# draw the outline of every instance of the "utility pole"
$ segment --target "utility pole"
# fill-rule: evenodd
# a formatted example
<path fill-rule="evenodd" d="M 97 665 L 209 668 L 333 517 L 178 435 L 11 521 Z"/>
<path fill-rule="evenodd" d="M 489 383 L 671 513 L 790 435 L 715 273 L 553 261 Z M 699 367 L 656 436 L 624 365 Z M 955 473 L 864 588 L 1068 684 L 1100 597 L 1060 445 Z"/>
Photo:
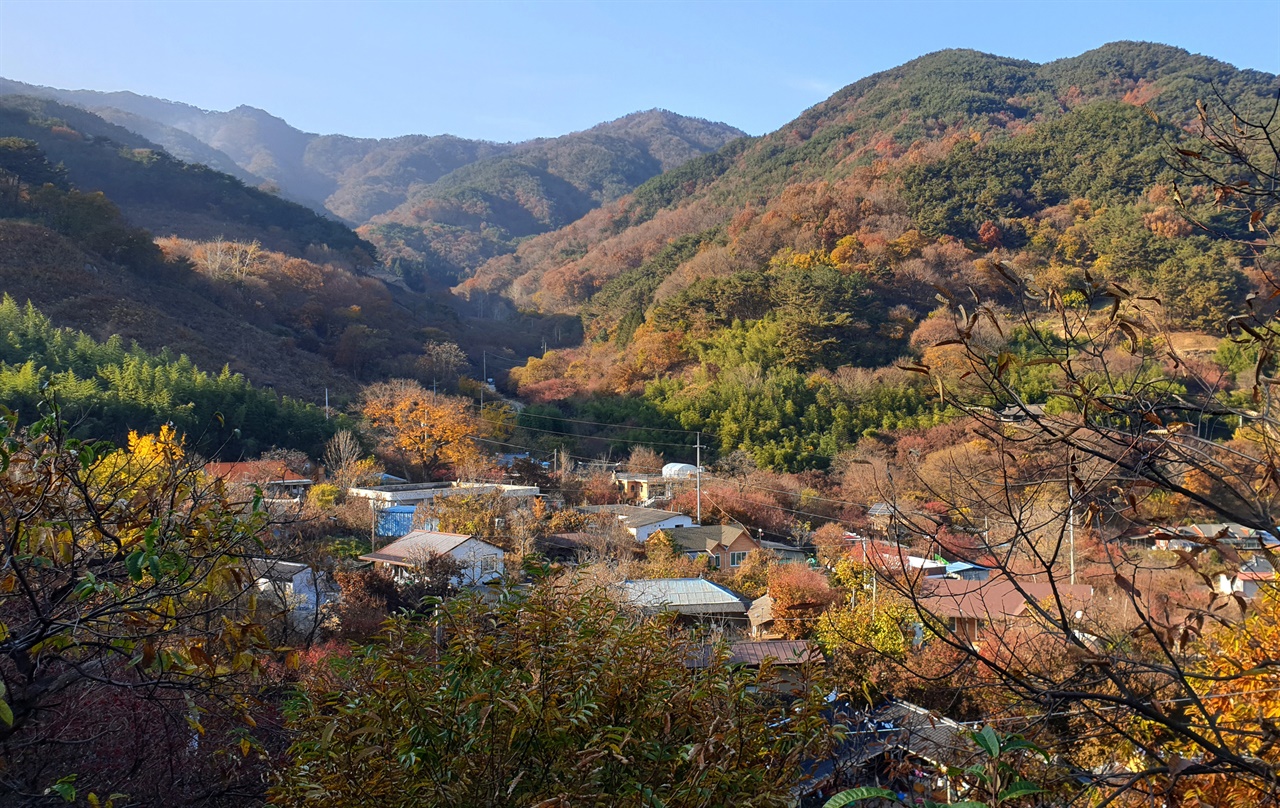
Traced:
<path fill-rule="evenodd" d="M 325 420 L 328 421 L 330 416 L 329 403 L 329 392 L 327 386 L 325 389 Z"/>
<path fill-rule="evenodd" d="M 701 478 L 701 432 L 697 432 L 696 455 L 696 469 L 695 473 L 696 483 L 696 520 L 697 524 L 701 525 L 701 486 L 700 482 Z"/>
<path fill-rule="evenodd" d="M 1075 546 L 1074 523 L 1074 506 L 1073 475 L 1074 469 L 1073 456 L 1069 456 L 1069 462 L 1067 472 L 1067 478 L 1069 502 L 1068 509 L 1068 529 L 1070 564 L 1070 584 L 1074 585 L 1076 581 Z"/>

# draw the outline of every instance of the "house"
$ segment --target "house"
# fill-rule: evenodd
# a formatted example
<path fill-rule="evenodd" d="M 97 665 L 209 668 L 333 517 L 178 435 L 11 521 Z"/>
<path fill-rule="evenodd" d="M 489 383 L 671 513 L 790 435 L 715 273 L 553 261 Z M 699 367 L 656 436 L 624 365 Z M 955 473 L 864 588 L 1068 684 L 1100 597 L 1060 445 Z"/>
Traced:
<path fill-rule="evenodd" d="M 812 663 L 823 663 L 824 659 L 818 647 L 804 640 L 780 640 L 744 641 L 731 643 L 728 664 L 757 668 L 767 660 L 777 666 L 799 666 Z"/>
<path fill-rule="evenodd" d="M 992 570 L 987 567 L 965 561 L 956 561 L 946 564 L 945 571 L 946 577 L 972 581 L 984 581 L 989 579 Z"/>
<path fill-rule="evenodd" d="M 259 590 L 277 598 L 291 610 L 311 612 L 336 599 L 339 590 L 324 572 L 318 572 L 306 564 L 265 557 L 252 557 L 245 560 Z"/>
<path fill-rule="evenodd" d="M 1090 603 L 1093 593 L 1092 586 L 1016 580 L 1001 576 L 983 581 L 946 578 L 927 579 L 920 584 L 917 597 L 920 607 L 944 622 L 947 628 L 958 638 L 968 643 L 979 643 L 982 632 L 988 628 L 1007 629 L 1016 627 L 1020 622 L 1034 614 L 1031 604 L 1053 598 L 1060 597 L 1065 608 L 1078 616 Z"/>
<path fill-rule="evenodd" d="M 716 568 L 727 569 L 740 567 L 751 551 L 760 549 L 761 543 L 754 539 L 746 528 L 739 525 L 709 525 L 671 528 L 661 531 L 692 558 L 709 557 Z"/>
<path fill-rule="evenodd" d="M 617 472 L 612 477 L 622 492 L 624 498 L 633 502 L 647 502 L 657 499 L 669 499 L 671 495 L 671 480 L 660 475 L 639 473 L 625 473 Z"/>
<path fill-rule="evenodd" d="M 896 510 L 893 505 L 885 502 L 878 502 L 869 507 L 866 514 L 873 527 L 883 532 L 887 531 L 896 514 Z"/>
<path fill-rule="evenodd" d="M 811 762 L 805 766 L 806 777 L 792 790 L 798 804 L 820 806 L 831 796 L 847 788 L 858 787 L 884 788 L 905 797 L 906 804 L 924 803 L 925 799 L 946 804 L 961 796 L 954 791 L 947 771 L 955 772 L 980 759 L 982 754 L 963 725 L 908 702 L 891 700 L 869 711 L 855 709 L 845 701 L 834 704 L 829 719 L 848 728 L 844 738 L 828 758 Z"/>
<path fill-rule="evenodd" d="M 583 562 L 595 554 L 622 552 L 631 557 L 638 556 L 640 548 L 633 544 L 628 547 L 611 546 L 607 537 L 587 531 L 548 534 L 534 538 L 534 549 L 545 557 L 548 561 L 573 565 Z"/>
<path fill-rule="evenodd" d="M 746 628 L 748 604 L 743 598 L 725 587 L 702 578 L 681 578 L 677 579 L 641 579 L 624 581 L 621 585 L 621 595 L 625 602 L 649 612 L 672 611 L 693 621 L 714 621 L 740 625 Z"/>
<path fill-rule="evenodd" d="M 223 462 L 210 462 L 205 465 L 204 470 L 209 476 L 219 479 L 230 485 L 255 485 L 261 488 L 264 497 L 268 499 L 286 499 L 302 501 L 314 482 L 291 472 L 283 462 L 271 460 L 257 460 L 255 461 Z"/>
<path fill-rule="evenodd" d="M 766 594 L 751 602 L 748 611 L 748 621 L 750 629 L 750 637 L 757 639 L 764 639 L 775 638 L 781 635 L 775 631 L 775 620 L 773 611 L 774 599 L 771 595 Z"/>
<path fill-rule="evenodd" d="M 584 506 L 581 510 L 587 513 L 606 513 L 614 515 L 628 532 L 638 541 L 643 543 L 655 532 L 672 528 L 693 526 L 693 520 L 687 515 L 670 511 L 626 505 L 601 505 L 599 506 Z"/>
<path fill-rule="evenodd" d="M 453 481 L 399 484 L 347 489 L 347 496 L 368 500 L 376 510 L 397 506 L 415 507 L 440 497 L 474 495 L 498 492 L 507 497 L 525 498 L 539 496 L 538 486 L 529 486 Z"/>
<path fill-rule="evenodd" d="M 1247 560 L 1233 576 L 1222 572 L 1218 576 L 1216 589 L 1219 593 L 1227 596 L 1238 595 L 1250 599 L 1255 598 L 1262 587 L 1275 584 L 1276 571 L 1264 555 L 1258 554 Z"/>
<path fill-rule="evenodd" d="M 825 659 L 817 646 L 805 640 L 747 640 L 730 643 L 727 648 L 728 654 L 725 660 L 726 665 L 758 668 L 767 661 L 774 666 L 785 667 L 797 667 L 814 663 L 823 663 Z M 708 645 L 703 648 L 702 653 L 687 661 L 688 666 L 697 668 L 706 667 L 715 645 Z"/>
<path fill-rule="evenodd" d="M 413 514 L 417 506 L 444 497 L 488 494 L 498 492 L 505 497 L 526 498 L 539 496 L 540 492 L 538 486 L 530 486 L 452 481 L 427 483 L 395 484 L 366 487 L 355 487 L 347 489 L 347 496 L 369 501 L 373 515 L 371 537 L 376 547 L 379 538 L 394 538 L 406 535 L 412 527 Z M 426 526 L 434 528 L 434 523 Z"/>
<path fill-rule="evenodd" d="M 908 549 L 900 544 L 861 537 L 854 537 L 851 541 L 847 554 L 851 559 L 857 563 L 878 568 L 886 566 L 895 566 L 901 569 L 902 563 L 900 559 L 909 553 Z M 854 534 L 845 534 L 848 538 Z"/>
<path fill-rule="evenodd" d="M 504 573 L 504 553 L 502 549 L 474 536 L 417 530 L 376 551 L 360 556 L 360 560 L 374 563 L 376 569 L 385 571 L 397 578 L 407 577 L 423 559 L 435 555 L 450 555 L 462 565 L 462 571 L 455 582 L 462 587 L 491 583 L 500 579 Z"/>
<path fill-rule="evenodd" d="M 758 543 L 761 548 L 775 554 L 781 563 L 808 563 L 809 555 L 803 550 L 797 547 L 779 542 L 760 540 Z"/>
<path fill-rule="evenodd" d="M 804 640 L 773 639 L 760 641 L 744 640 L 729 644 L 724 662 L 727 666 L 758 669 L 767 663 L 772 667 L 772 680 L 771 688 L 779 692 L 796 695 L 806 687 L 805 667 L 824 664 L 825 660 L 818 647 Z M 689 667 L 703 668 L 709 665 L 715 646 L 708 645 L 686 663 Z"/>

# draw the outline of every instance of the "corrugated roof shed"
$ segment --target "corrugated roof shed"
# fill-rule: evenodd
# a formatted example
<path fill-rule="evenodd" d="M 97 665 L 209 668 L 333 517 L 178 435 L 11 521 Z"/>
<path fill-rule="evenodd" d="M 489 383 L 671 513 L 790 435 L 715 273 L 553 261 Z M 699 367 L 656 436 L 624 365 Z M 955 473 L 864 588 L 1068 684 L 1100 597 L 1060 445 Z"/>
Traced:
<path fill-rule="evenodd" d="M 803 640 L 761 640 L 737 642 L 731 645 L 729 663 L 759 666 L 766 660 L 771 660 L 778 665 L 796 665 L 814 662 L 822 662 L 823 658 L 817 647 Z"/>
<path fill-rule="evenodd" d="M 378 536 L 387 537 L 403 537 L 412 531 L 413 516 L 416 510 L 416 506 L 391 506 L 378 511 L 376 531 Z"/>

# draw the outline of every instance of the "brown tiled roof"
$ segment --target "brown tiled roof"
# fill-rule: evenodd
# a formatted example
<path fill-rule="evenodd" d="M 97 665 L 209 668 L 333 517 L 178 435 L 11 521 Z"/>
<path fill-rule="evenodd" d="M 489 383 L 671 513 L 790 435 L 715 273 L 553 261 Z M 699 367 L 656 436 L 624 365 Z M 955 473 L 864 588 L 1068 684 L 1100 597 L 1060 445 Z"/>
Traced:
<path fill-rule="evenodd" d="M 1016 584 L 1006 577 L 993 577 L 985 581 L 977 581 L 950 579 L 931 579 L 922 587 L 919 599 L 921 607 L 938 616 L 947 618 L 974 617 L 985 620 L 1001 617 L 1018 617 L 1026 611 L 1029 601 L 1039 602 L 1054 596 L 1054 587 L 1046 582 L 1020 581 Z M 1083 608 L 1092 599 L 1092 586 L 1059 583 L 1055 585 L 1060 596 L 1068 602 L 1068 608 Z"/>
<path fill-rule="evenodd" d="M 212 462 L 205 465 L 204 470 L 208 475 L 233 483 L 260 483 L 285 480 L 296 476 L 291 473 L 283 462 L 270 460 L 256 460 L 254 461 L 224 462 Z"/>
<path fill-rule="evenodd" d="M 741 664 L 758 666 L 768 659 L 779 665 L 798 665 L 813 662 L 822 662 L 823 658 L 817 647 L 803 640 L 761 640 L 759 641 L 746 641 L 733 643 L 730 648 L 729 664 Z"/>

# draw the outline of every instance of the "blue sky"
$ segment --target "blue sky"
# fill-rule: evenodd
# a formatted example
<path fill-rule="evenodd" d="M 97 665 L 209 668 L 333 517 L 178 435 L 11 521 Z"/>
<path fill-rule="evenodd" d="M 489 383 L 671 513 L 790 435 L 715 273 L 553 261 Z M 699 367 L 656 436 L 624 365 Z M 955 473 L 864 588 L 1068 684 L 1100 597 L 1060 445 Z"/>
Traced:
<path fill-rule="evenodd" d="M 308 131 L 382 137 L 415 133 L 511 140 L 562 134 L 653 106 L 729 123 L 755 134 L 774 130 L 846 84 L 925 53 L 949 47 L 966 47 L 1039 62 L 1070 56 L 1117 39 L 1139 39 L 1175 45 L 1243 67 L 1280 74 L 1280 0 L 1237 2 L 1085 2 L 540 2 L 242 2 L 126 2 L 66 0 L 0 0 L 0 77 L 59 87 L 133 91 L 219 110 L 245 104 L 265 109 Z"/>

